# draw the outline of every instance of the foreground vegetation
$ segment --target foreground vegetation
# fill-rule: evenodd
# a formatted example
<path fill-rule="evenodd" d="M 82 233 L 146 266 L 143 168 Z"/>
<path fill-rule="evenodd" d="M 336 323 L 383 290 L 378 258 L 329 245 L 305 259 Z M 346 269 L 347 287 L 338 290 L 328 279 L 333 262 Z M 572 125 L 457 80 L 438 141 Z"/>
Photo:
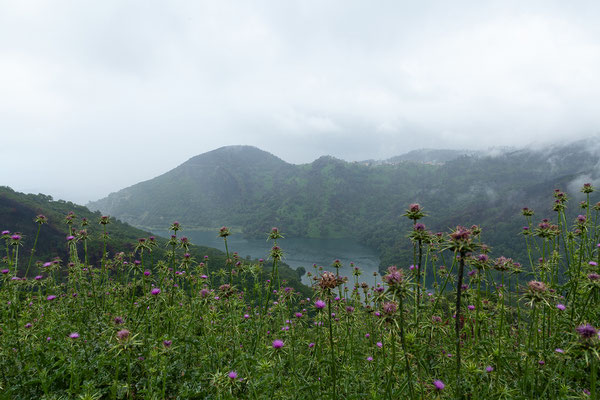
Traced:
<path fill-rule="evenodd" d="M 348 277 L 339 276 L 339 261 L 326 268 L 315 266 L 313 294 L 299 296 L 277 273 L 285 252 L 284 238 L 276 227 L 269 233 L 271 273 L 264 279 L 262 260 L 254 262 L 236 258 L 226 244 L 230 231 L 224 227 L 218 233 L 224 240 L 226 259 L 216 266 L 211 258 L 193 256 L 177 222 L 171 226 L 172 236 L 159 258 L 157 241 L 145 237 L 133 244 L 133 250 L 108 256 L 105 249 L 97 263 L 88 262 L 87 246 L 93 239 L 106 249 L 108 217 L 99 216 L 100 236 L 90 237 L 75 214 L 66 215 L 68 259 L 45 260 L 33 276 L 31 255 L 20 251 L 25 240 L 37 242 L 37 238 L 6 231 L 1 233 L 6 252 L 0 274 L 0 399 L 197 398 L 316 398 L 463 399 L 598 398 L 600 257 L 598 206 L 589 202 L 594 189 L 587 183 L 582 189 L 586 199 L 576 220 L 566 218 L 567 195 L 556 190 L 553 215 L 535 224 L 533 210 L 523 209 L 525 225 L 521 233 L 529 251 L 523 265 L 502 256 L 493 258 L 478 226 L 459 227 L 446 234 L 432 234 L 423 223 L 425 212 L 419 204 L 411 204 L 404 214 L 413 225 L 408 235 L 414 255 L 403 267 L 390 266 L 384 276 L 362 276 L 358 265 Z M 44 229 L 45 216 L 36 217 L 37 228 Z"/>

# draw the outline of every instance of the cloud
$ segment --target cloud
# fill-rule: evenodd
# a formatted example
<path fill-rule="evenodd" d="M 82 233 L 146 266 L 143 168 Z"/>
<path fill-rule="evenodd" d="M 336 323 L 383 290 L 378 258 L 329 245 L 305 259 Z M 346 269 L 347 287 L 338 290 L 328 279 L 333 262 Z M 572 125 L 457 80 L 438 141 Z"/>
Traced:
<path fill-rule="evenodd" d="M 82 202 L 165 172 L 192 156 L 227 144 L 253 144 L 292 162 L 309 162 L 324 153 L 350 160 L 390 157 L 420 147 L 484 149 L 491 146 L 520 146 L 532 142 L 587 136 L 597 133 L 600 120 L 600 78 L 600 27 L 594 19 L 600 7 L 596 2 L 581 2 L 575 8 L 561 1 L 413 2 L 380 1 L 374 4 L 350 0 L 310 1 L 261 1 L 249 3 L 222 1 L 147 3 L 111 0 L 93 3 L 42 1 L 1 3 L 0 37 L 9 38 L 0 42 L 0 132 L 4 132 L 0 155 L 8 165 L 29 164 L 33 170 L 2 174 L 1 181 L 16 188 L 37 187 L 35 182 L 46 182 L 49 194 Z M 70 188 L 71 181 L 86 182 L 84 187 Z"/>

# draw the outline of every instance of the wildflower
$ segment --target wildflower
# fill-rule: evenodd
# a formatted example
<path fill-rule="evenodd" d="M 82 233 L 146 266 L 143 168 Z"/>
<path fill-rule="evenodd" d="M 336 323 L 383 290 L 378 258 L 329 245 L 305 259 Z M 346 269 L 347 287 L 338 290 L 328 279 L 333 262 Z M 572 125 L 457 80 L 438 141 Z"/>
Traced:
<path fill-rule="evenodd" d="M 72 339 L 76 339 L 80 337 L 79 333 L 75 332 L 73 332 L 68 336 Z"/>
<path fill-rule="evenodd" d="M 147 276 L 151 275 L 151 271 L 147 270 L 145 270 L 143 274 L 145 275 L 143 276 Z"/>
<path fill-rule="evenodd" d="M 315 345 L 316 344 L 312 342 L 310 343 L 309 343 L 308 347 L 311 348 L 313 348 Z"/>
<path fill-rule="evenodd" d="M 126 329 L 124 329 L 117 332 L 117 336 L 118 340 L 122 341 L 127 339 L 129 337 L 130 333 L 130 331 Z"/>
<path fill-rule="evenodd" d="M 435 380 L 433 383 L 435 390 L 440 391 L 444 389 L 445 388 L 445 384 L 440 380 Z"/>
<path fill-rule="evenodd" d="M 268 237 L 268 240 L 276 240 L 283 237 L 280 233 L 278 228 L 277 227 L 273 227 Z"/>
<path fill-rule="evenodd" d="M 400 270 L 395 266 L 392 266 L 388 267 L 388 272 L 387 274 L 383 276 L 383 280 L 386 281 L 388 285 L 393 286 L 402 283 L 403 279 L 403 275 L 401 270 Z"/>
<path fill-rule="evenodd" d="M 163 346 L 166 348 L 168 348 L 172 345 L 172 341 L 170 340 L 164 340 L 163 342 Z"/>
<path fill-rule="evenodd" d="M 543 292 L 547 290 L 546 286 L 543 282 L 537 281 L 531 280 L 533 281 L 529 281 L 528 284 L 529 289 L 533 292 Z"/>
<path fill-rule="evenodd" d="M 283 347 L 284 346 L 284 342 L 281 340 L 277 339 L 273 341 L 272 346 L 275 349 L 279 349 Z"/>
<path fill-rule="evenodd" d="M 397 304 L 394 302 L 387 302 L 383 304 L 382 308 L 385 314 L 391 315 L 394 314 L 397 310 Z"/>
<path fill-rule="evenodd" d="M 220 228 L 219 232 L 219 236 L 225 238 L 230 235 L 230 229 L 224 226 Z"/>
<path fill-rule="evenodd" d="M 494 368 L 492 366 L 488 366 L 484 369 L 487 370 L 485 371 L 489 373 L 494 371 Z"/>
<path fill-rule="evenodd" d="M 323 289 L 331 289 L 335 288 L 338 284 L 338 280 L 334 274 L 330 272 L 326 271 L 321 275 L 321 278 L 319 282 L 319 286 Z"/>
<path fill-rule="evenodd" d="M 591 266 L 597 266 L 598 264 L 597 262 L 593 261 L 589 261 L 588 265 L 589 264 Z"/>
<path fill-rule="evenodd" d="M 323 300 L 317 300 L 315 303 L 315 307 L 318 309 L 322 309 L 325 308 L 326 304 Z"/>
<path fill-rule="evenodd" d="M 564 350 L 560 348 L 556 348 L 555 351 L 556 352 L 562 354 L 564 354 Z"/>
<path fill-rule="evenodd" d="M 593 326 L 588 323 L 589 324 L 581 325 L 576 328 L 577 333 L 581 336 L 582 339 L 589 339 L 595 336 L 598 332 Z"/>
<path fill-rule="evenodd" d="M 153 288 L 151 291 L 151 294 L 156 296 L 157 295 L 161 293 L 161 289 L 157 288 Z"/>
<path fill-rule="evenodd" d="M 468 306 L 467 308 L 472 311 L 475 310 L 475 306 L 473 305 L 468 305 Z"/>
<path fill-rule="evenodd" d="M 54 300 L 55 298 L 56 300 L 56 296 L 54 295 L 49 295 L 48 297 L 47 295 L 47 300 L 50 301 Z"/>
<path fill-rule="evenodd" d="M 379 342 L 376 343 L 377 347 L 382 348 L 383 347 L 383 343 L 379 341 Z"/>
<path fill-rule="evenodd" d="M 303 314 L 300 312 L 296 312 L 295 315 L 296 318 L 302 318 Z"/>
<path fill-rule="evenodd" d="M 588 274 L 588 279 L 592 281 L 595 281 L 600 280 L 600 275 L 596 273 L 590 273 L 592 274 Z"/>
<path fill-rule="evenodd" d="M 235 379 L 239 376 L 238 375 L 236 371 L 231 371 L 228 373 L 228 377 L 231 379 Z"/>
<path fill-rule="evenodd" d="M 28 329 L 32 327 L 32 324 L 30 323 L 28 323 L 23 326 L 27 329 Z"/>
<path fill-rule="evenodd" d="M 2 274 L 8 274 L 10 272 L 9 269 L 4 269 L 0 271 Z"/>
<path fill-rule="evenodd" d="M 36 280 L 40 280 L 44 278 L 43 277 L 42 275 L 38 275 L 37 276 L 36 275 L 34 279 Z"/>
<path fill-rule="evenodd" d="M 118 316 L 117 315 L 114 319 L 114 323 L 118 325 L 123 324 L 124 321 L 122 317 Z"/>
<path fill-rule="evenodd" d="M 558 304 L 556 305 L 557 309 L 558 309 L 562 311 L 564 311 L 566 308 L 567 307 L 563 304 Z"/>
<path fill-rule="evenodd" d="M 413 203 L 411 204 L 410 204 L 408 209 L 403 215 L 412 220 L 415 222 L 425 216 L 425 212 L 424 214 L 423 209 L 418 203 Z"/>
<path fill-rule="evenodd" d="M 538 364 L 541 366 L 545 365 L 545 361 L 541 360 L 537 362 L 539 363 Z"/>
<path fill-rule="evenodd" d="M 368 356 L 366 359 L 367 361 L 372 362 L 373 361 L 373 357 L 372 356 Z"/>

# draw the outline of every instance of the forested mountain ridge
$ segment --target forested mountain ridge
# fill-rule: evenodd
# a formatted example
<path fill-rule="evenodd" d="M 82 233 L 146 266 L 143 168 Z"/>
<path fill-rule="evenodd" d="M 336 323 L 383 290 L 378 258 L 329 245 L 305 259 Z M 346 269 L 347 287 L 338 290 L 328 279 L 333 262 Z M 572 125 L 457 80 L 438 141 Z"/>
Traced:
<path fill-rule="evenodd" d="M 540 218 L 552 216 L 552 190 L 559 187 L 577 198 L 580 184 L 597 179 L 599 139 L 588 139 L 534 150 L 505 150 L 492 155 L 484 153 L 458 156 L 442 163 L 417 162 L 402 160 L 391 163 L 346 162 L 326 155 L 309 164 L 295 165 L 287 163 L 271 154 L 250 146 L 224 147 L 195 157 L 163 175 L 127 188 L 89 205 L 135 225 L 149 228 L 162 227 L 169 221 L 177 219 L 188 226 L 203 227 L 232 226 L 241 228 L 247 235 L 263 235 L 272 226 L 279 226 L 288 236 L 311 237 L 354 237 L 378 250 L 384 264 L 404 262 L 409 246 L 406 236 L 411 223 L 401 216 L 409 203 L 418 202 L 424 206 L 429 216 L 423 221 L 433 231 L 446 231 L 457 224 L 482 226 L 484 239 L 502 255 L 519 257 L 523 252 L 523 242 L 516 236 L 524 222 L 520 214 L 521 207 L 535 208 Z M 571 211 L 577 213 L 577 202 L 570 202 Z"/>

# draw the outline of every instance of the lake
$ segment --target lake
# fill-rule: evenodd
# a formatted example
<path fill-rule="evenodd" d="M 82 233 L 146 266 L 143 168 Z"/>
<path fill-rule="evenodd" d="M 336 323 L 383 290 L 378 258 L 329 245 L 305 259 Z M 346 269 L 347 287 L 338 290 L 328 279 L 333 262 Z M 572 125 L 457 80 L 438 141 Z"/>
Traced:
<path fill-rule="evenodd" d="M 279 240 L 278 244 L 284 252 L 284 262 L 294 269 L 304 267 L 307 272 L 314 272 L 313 263 L 333 272 L 331 265 L 335 259 L 339 259 L 343 265 L 340 271 L 340 275 L 349 277 L 349 282 L 354 282 L 350 262 L 354 262 L 354 265 L 362 270 L 361 281 L 373 284 L 373 272 L 377 272 L 380 261 L 377 255 L 373 250 L 350 239 L 321 239 L 299 238 L 285 238 Z M 272 244 L 264 239 L 244 239 L 241 234 L 233 234 L 228 237 L 228 245 L 230 253 L 237 252 L 240 257 L 262 258 L 267 259 Z M 223 239 L 219 237 L 217 232 L 207 231 L 187 231 L 183 234 L 188 237 L 192 244 L 213 247 L 225 251 Z M 153 232 L 166 238 L 170 236 L 169 232 L 161 231 Z M 302 278 L 302 283 L 309 284 L 309 279 L 305 274 Z"/>

